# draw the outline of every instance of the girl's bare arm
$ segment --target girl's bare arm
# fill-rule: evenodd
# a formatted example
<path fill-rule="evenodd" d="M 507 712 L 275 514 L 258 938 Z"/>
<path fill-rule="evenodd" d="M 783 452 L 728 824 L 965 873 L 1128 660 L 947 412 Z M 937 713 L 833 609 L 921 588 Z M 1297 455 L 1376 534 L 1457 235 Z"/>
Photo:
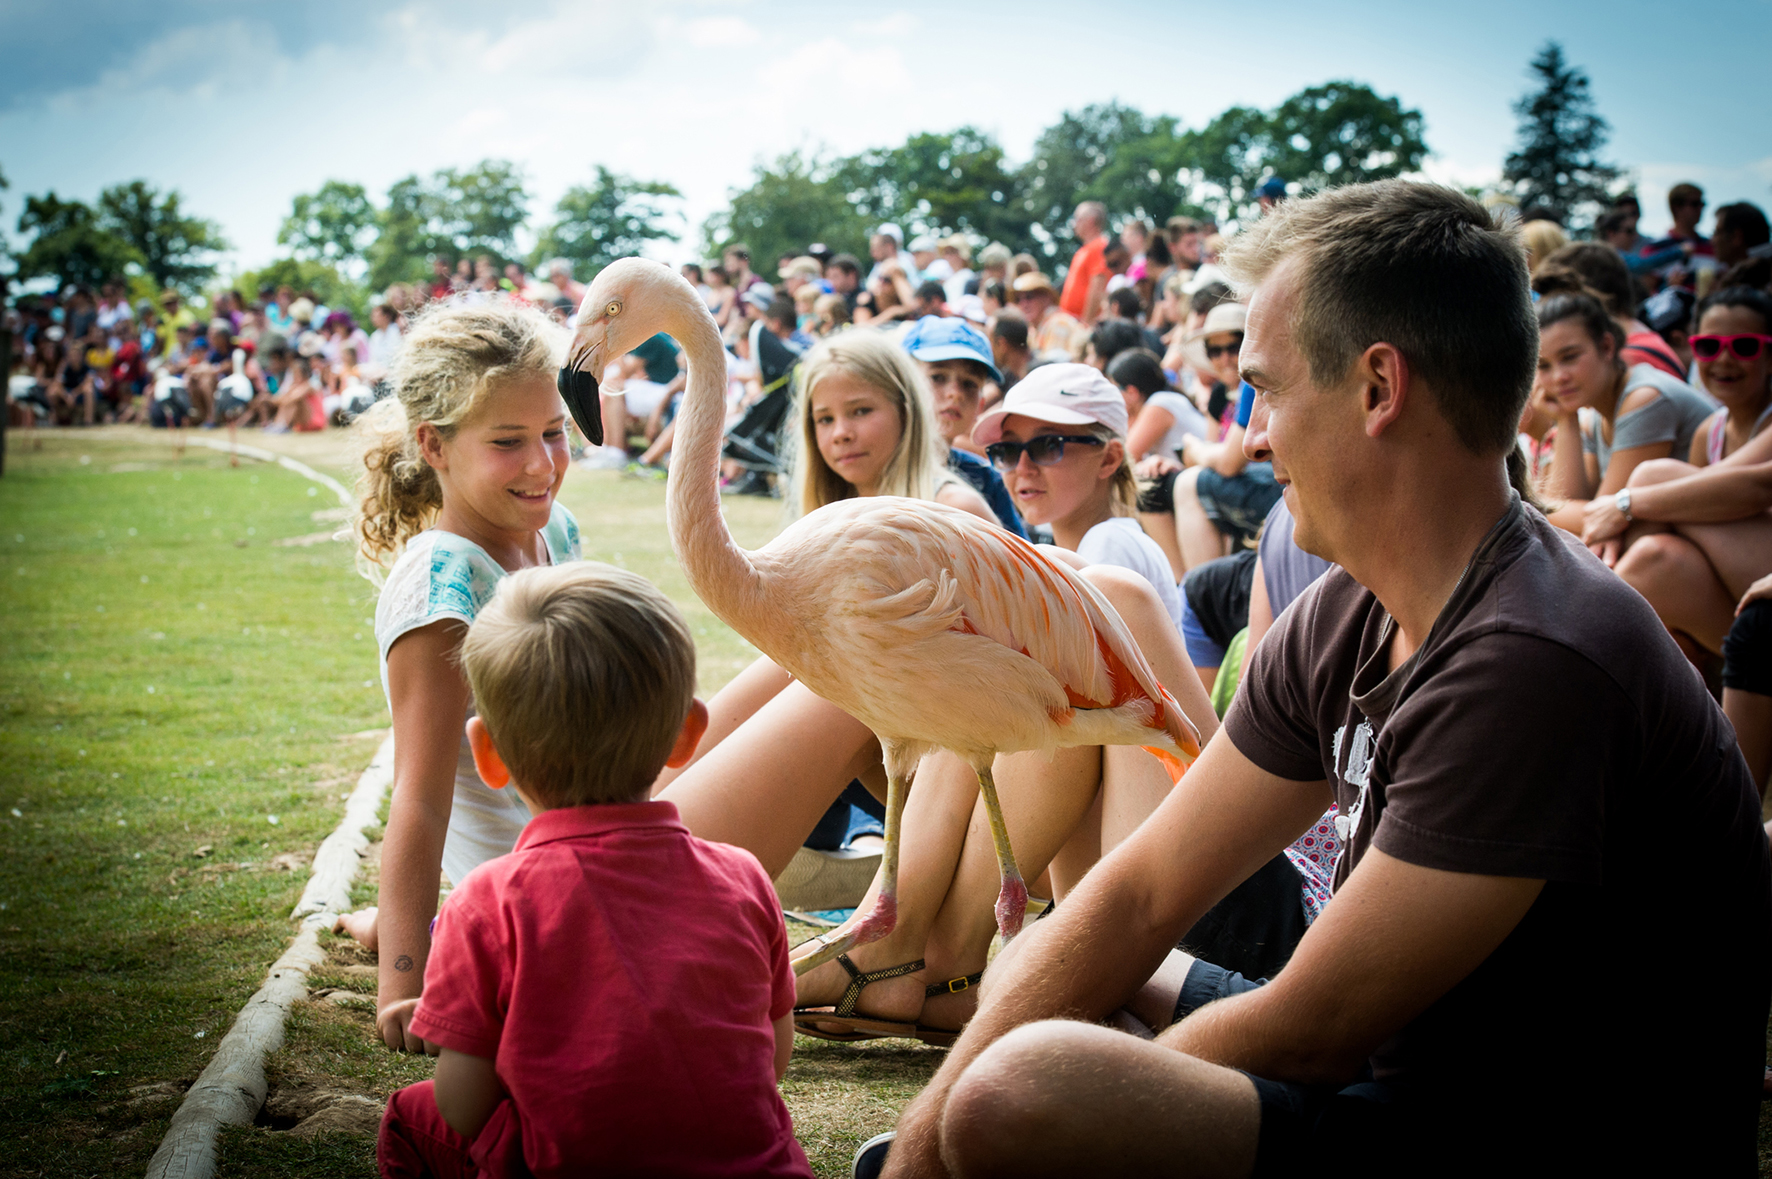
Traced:
<path fill-rule="evenodd" d="M 425 1051 L 428 1047 L 406 1029 L 420 996 L 430 944 L 429 925 L 435 915 L 441 868 L 469 690 L 456 659 L 466 627 L 457 620 L 444 620 L 410 632 L 396 640 L 387 657 L 395 740 L 394 788 L 384 840 L 378 921 L 378 1031 L 392 1050 Z"/>

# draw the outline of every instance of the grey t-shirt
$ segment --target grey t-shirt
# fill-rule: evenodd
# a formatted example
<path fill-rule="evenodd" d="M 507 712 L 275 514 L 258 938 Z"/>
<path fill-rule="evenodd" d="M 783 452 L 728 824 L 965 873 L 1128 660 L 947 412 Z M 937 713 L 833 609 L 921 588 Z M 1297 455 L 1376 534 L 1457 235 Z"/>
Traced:
<path fill-rule="evenodd" d="M 1307 588 L 1333 566 L 1329 561 L 1300 549 L 1294 541 L 1295 522 L 1282 496 L 1268 514 L 1257 545 L 1272 616 L 1276 619 Z"/>
<path fill-rule="evenodd" d="M 1615 422 L 1611 443 L 1606 442 L 1601 433 L 1599 415 L 1594 415 L 1583 435 L 1584 451 L 1598 456 L 1600 478 L 1604 478 L 1614 451 L 1669 441 L 1673 444 L 1670 457 L 1686 461 L 1695 432 L 1718 407 L 1717 403 L 1696 389 L 1648 364 L 1639 364 L 1627 370 L 1625 393 L 1647 386 L 1657 389 L 1660 396 L 1637 409 L 1620 416 Z"/>

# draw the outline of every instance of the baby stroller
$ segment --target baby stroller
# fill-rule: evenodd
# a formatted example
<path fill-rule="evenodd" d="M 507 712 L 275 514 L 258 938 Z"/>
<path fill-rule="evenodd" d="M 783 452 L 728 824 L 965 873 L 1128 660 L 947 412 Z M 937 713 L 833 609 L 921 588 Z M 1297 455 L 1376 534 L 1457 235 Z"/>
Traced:
<path fill-rule="evenodd" d="M 727 490 L 740 494 L 771 495 L 769 477 L 783 473 L 781 433 L 791 402 L 792 379 L 800 354 L 759 325 L 753 329 L 752 354 L 757 360 L 763 383 L 763 394 L 727 431 L 722 455 L 746 471 Z"/>

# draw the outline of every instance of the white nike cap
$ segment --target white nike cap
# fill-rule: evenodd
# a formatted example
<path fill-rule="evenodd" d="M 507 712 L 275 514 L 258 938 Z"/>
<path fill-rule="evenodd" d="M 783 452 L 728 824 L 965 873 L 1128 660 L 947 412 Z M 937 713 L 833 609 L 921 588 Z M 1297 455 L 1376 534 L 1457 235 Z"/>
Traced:
<path fill-rule="evenodd" d="M 1061 425 L 1101 424 L 1123 439 L 1128 432 L 1128 414 L 1122 392 L 1094 367 L 1079 363 L 1043 364 L 1032 370 L 1009 390 L 1002 402 L 978 419 L 972 437 L 979 446 L 988 446 L 1000 440 L 1005 417 L 1015 414 Z"/>

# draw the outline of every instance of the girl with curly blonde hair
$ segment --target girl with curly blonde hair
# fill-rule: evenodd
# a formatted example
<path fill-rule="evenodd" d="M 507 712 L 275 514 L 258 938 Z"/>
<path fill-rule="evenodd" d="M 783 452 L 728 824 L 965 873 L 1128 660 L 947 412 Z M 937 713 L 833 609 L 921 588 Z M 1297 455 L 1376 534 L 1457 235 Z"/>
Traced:
<path fill-rule="evenodd" d="M 512 791 L 492 791 L 479 780 L 463 731 L 475 708 L 456 656 L 467 628 L 506 573 L 580 557 L 578 523 L 555 499 L 570 461 L 565 412 L 554 382 L 567 343 L 564 331 L 532 307 L 500 298 L 472 304 L 454 300 L 435 304 L 417 318 L 389 375 L 396 393 L 359 419 L 365 461 L 355 525 L 359 568 L 382 586 L 375 619 L 383 682 L 396 734 L 393 794 L 384 841 L 380 907 L 341 918 L 340 927 L 379 952 L 378 1031 L 391 1048 L 418 1052 L 427 1048 L 406 1030 L 421 991 L 440 872 L 456 883 L 477 864 L 510 851 L 530 814 Z"/>

